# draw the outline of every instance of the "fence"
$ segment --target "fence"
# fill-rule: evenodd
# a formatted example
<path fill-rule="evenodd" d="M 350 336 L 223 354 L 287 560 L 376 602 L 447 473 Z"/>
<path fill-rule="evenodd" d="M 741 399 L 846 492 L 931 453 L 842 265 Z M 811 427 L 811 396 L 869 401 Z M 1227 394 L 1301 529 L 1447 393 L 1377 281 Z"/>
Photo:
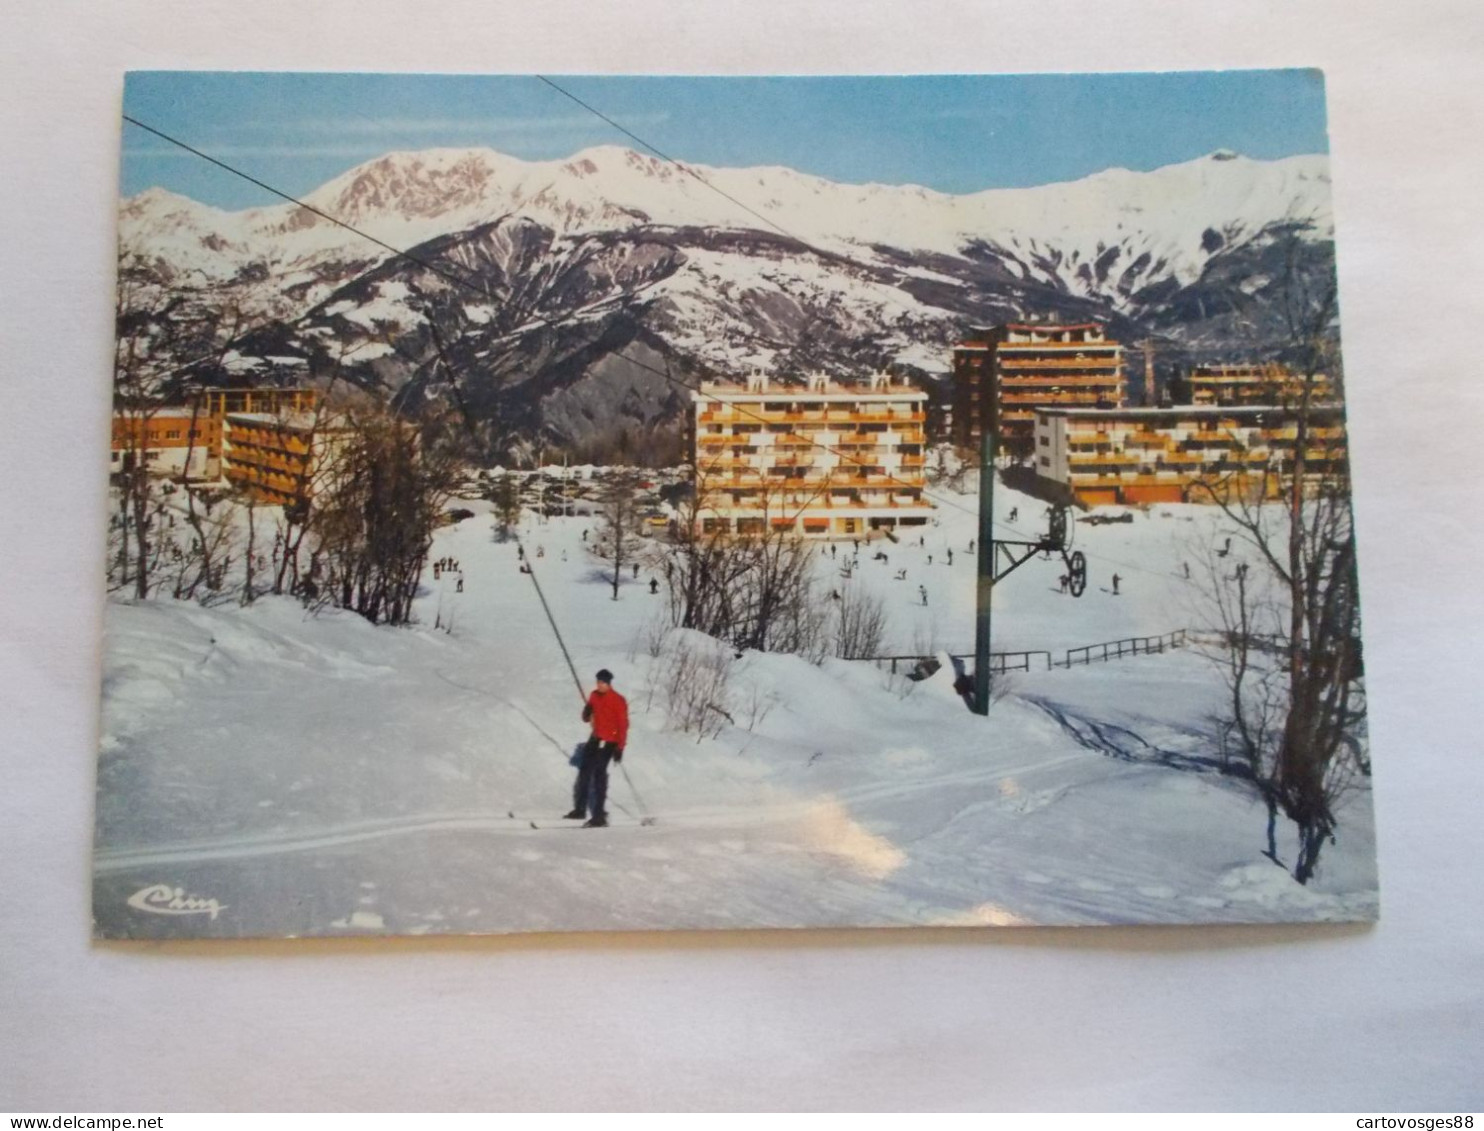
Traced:
<path fill-rule="evenodd" d="M 1057 666 L 1070 669 L 1074 664 L 1090 665 L 1094 661 L 1104 662 L 1132 655 L 1162 653 L 1166 650 L 1181 647 L 1186 643 L 1186 630 L 1180 629 L 1156 636 L 1137 637 L 1083 646 L 1067 650 L 1064 662 Z"/>
<path fill-rule="evenodd" d="M 990 661 L 991 672 L 998 673 L 1013 671 L 1032 671 L 1033 657 L 1044 658 L 1045 670 L 1051 670 L 1054 665 L 1050 651 L 1040 650 L 1014 652 L 991 652 Z M 889 663 L 891 674 L 897 674 L 899 662 L 910 667 L 933 657 L 912 654 L 907 655 L 864 657 L 880 665 Z M 949 655 L 952 660 L 970 661 L 974 659 L 974 653 Z M 1038 667 L 1041 661 L 1036 661 Z"/>
<path fill-rule="evenodd" d="M 1040 670 L 1043 662 L 1045 670 L 1109 661 L 1127 656 L 1162 653 L 1167 650 L 1182 647 L 1187 643 L 1187 630 L 1180 629 L 1155 636 L 1135 637 L 1067 649 L 1063 662 L 1054 662 L 1051 651 L 1039 650 L 990 653 L 990 671 L 995 674 L 1018 671 Z M 909 670 L 931 657 L 913 654 L 867 657 L 861 658 L 889 667 L 892 674 L 898 674 L 899 663 Z M 973 661 L 974 653 L 950 654 L 953 660 Z"/>

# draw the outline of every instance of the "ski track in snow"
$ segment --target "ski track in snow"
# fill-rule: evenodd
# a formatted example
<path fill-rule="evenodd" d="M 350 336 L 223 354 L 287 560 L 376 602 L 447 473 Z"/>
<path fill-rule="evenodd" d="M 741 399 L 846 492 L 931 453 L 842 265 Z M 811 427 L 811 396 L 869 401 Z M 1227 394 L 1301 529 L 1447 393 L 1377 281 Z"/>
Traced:
<path fill-rule="evenodd" d="M 488 814 L 453 813 L 361 822 L 293 833 L 269 833 L 129 849 L 102 850 L 95 854 L 95 872 L 105 873 L 155 865 L 244 858 L 339 847 L 370 840 L 431 832 L 475 831 L 517 835 L 550 831 L 546 828 L 530 829 L 531 820 L 557 821 L 557 815 L 521 814 L 497 818 Z M 866 786 L 839 791 L 832 796 L 841 803 L 857 804 L 907 798 L 917 794 L 944 788 L 981 784 L 987 781 L 1048 769 L 1085 757 L 1079 753 L 1012 766 L 957 773 L 895 785 Z M 747 812 L 719 808 L 666 811 L 660 819 L 668 827 L 745 829 L 804 819 L 818 803 L 814 798 Z"/>

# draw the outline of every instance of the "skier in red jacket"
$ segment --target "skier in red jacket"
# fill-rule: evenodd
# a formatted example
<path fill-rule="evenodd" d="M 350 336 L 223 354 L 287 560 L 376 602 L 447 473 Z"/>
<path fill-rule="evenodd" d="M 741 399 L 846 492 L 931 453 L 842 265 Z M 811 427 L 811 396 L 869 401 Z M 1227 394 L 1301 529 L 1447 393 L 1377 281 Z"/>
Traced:
<path fill-rule="evenodd" d="M 573 810 L 566 815 L 567 819 L 581 819 L 592 814 L 583 827 L 603 827 L 607 826 L 606 799 L 609 761 L 621 762 L 627 738 L 628 726 L 628 712 L 626 699 L 612 687 L 612 673 L 605 668 L 596 673 L 596 688 L 590 695 L 582 713 L 583 720 L 591 723 L 592 733 L 584 748 L 574 789 Z"/>

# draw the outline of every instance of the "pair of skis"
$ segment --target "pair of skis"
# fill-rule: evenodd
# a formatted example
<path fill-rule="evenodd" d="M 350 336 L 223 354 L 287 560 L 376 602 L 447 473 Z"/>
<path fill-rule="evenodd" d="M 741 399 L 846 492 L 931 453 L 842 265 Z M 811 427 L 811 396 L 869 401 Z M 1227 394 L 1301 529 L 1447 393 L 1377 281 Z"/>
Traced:
<path fill-rule="evenodd" d="M 655 823 L 654 818 L 646 818 L 636 821 L 627 819 L 617 822 L 610 816 L 605 826 L 591 826 L 573 819 L 558 818 L 538 820 L 519 816 L 510 810 L 507 815 L 513 821 L 525 820 L 532 830 L 541 831 L 568 830 L 583 830 L 596 827 L 601 828 L 606 827 L 629 828 L 650 826 Z"/>

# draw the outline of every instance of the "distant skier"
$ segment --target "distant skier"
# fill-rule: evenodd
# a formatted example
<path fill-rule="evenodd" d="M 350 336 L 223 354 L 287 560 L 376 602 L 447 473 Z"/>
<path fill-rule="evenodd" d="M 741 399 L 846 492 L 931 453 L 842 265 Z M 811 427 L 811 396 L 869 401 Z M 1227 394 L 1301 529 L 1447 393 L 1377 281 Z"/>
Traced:
<path fill-rule="evenodd" d="M 947 565 L 951 567 L 953 564 L 953 552 L 950 547 L 946 552 Z"/>
<path fill-rule="evenodd" d="M 1115 572 L 1112 577 L 1112 595 L 1119 595 L 1120 576 Z"/>
<path fill-rule="evenodd" d="M 1064 593 L 1067 592 L 1070 580 L 1069 575 L 1065 573 L 1059 576 L 1059 580 L 1060 592 Z"/>
<path fill-rule="evenodd" d="M 464 591 L 464 578 L 460 575 L 457 580 L 456 588 L 456 592 L 461 593 Z"/>
<path fill-rule="evenodd" d="M 927 555 L 927 565 L 931 565 L 933 560 L 933 555 Z"/>
<path fill-rule="evenodd" d="M 640 567 L 638 563 L 633 563 L 632 572 L 633 579 L 637 580 L 639 573 Z"/>
<path fill-rule="evenodd" d="M 651 595 L 657 594 L 658 590 L 658 580 L 652 577 L 649 584 Z"/>
<path fill-rule="evenodd" d="M 591 735 L 583 750 L 578 775 L 574 786 L 573 809 L 566 815 L 566 819 L 578 820 L 592 814 L 583 827 L 607 827 L 606 801 L 609 761 L 621 762 L 628 733 L 628 711 L 626 699 L 612 687 L 613 674 L 605 668 L 596 673 L 596 689 L 590 694 L 582 713 L 583 721 L 591 723 Z"/>
<path fill-rule="evenodd" d="M 1190 569 L 1188 561 L 1182 563 L 1185 579 L 1190 579 L 1191 575 Z"/>
<path fill-rule="evenodd" d="M 928 595 L 925 586 L 919 585 L 919 591 L 922 605 L 926 607 L 928 603 Z"/>
<path fill-rule="evenodd" d="M 1008 523 L 1015 523 L 1018 519 L 1018 506 L 1016 506 L 1011 508 L 1008 517 Z"/>
<path fill-rule="evenodd" d="M 968 545 L 968 552 L 973 553 L 975 549 L 975 540 L 971 539 Z"/>

